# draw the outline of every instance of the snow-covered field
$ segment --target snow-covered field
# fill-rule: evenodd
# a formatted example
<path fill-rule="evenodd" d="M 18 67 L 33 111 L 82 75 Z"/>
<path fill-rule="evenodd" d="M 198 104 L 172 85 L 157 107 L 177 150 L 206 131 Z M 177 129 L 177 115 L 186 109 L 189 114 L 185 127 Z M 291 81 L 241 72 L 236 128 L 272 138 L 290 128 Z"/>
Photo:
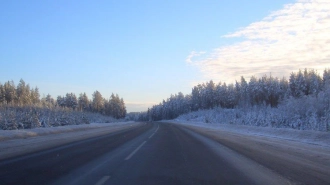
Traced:
<path fill-rule="evenodd" d="M 105 123 L 122 122 L 126 120 L 120 119 L 116 119 L 110 116 L 103 115 L 99 113 L 91 112 L 74 111 L 74 110 L 66 108 L 61 108 L 57 107 L 49 108 L 34 106 L 28 107 L 8 107 L 0 106 L 0 130 L 14 130 L 31 129 L 43 127 L 43 128 L 64 126 L 73 125 L 77 125 L 93 123 Z"/>
<path fill-rule="evenodd" d="M 312 144 L 326 147 L 330 147 L 330 133 L 328 132 L 315 131 L 305 130 L 298 130 L 286 128 L 259 127 L 255 126 L 239 125 L 226 124 L 214 123 L 207 123 L 200 121 L 189 121 L 185 120 L 175 119 L 176 120 L 162 121 L 163 122 L 167 122 L 180 124 L 188 126 L 192 126 L 196 128 L 200 128 L 205 129 L 216 132 L 218 131 L 225 132 L 242 135 L 251 136 L 259 136 L 269 138 L 275 138 L 292 141 Z"/>
<path fill-rule="evenodd" d="M 229 109 L 217 108 L 205 110 L 201 110 L 181 115 L 176 119 L 181 121 L 198 122 L 202 122 L 212 124 L 223 124 L 240 125 L 255 126 L 264 127 L 283 128 L 301 130 L 309 130 L 329 132 L 330 130 L 330 113 L 325 115 L 325 117 L 319 118 L 316 113 L 312 113 L 308 110 L 299 110 L 301 109 L 305 109 L 300 107 L 311 107 L 307 105 L 297 105 L 288 107 L 284 106 L 280 108 L 272 108 L 268 106 L 262 106 L 250 108 L 238 109 Z M 294 109 L 300 109 L 298 110 L 292 110 Z"/>
<path fill-rule="evenodd" d="M 60 146 L 64 144 L 106 134 L 140 125 L 142 123 L 130 122 L 120 122 L 116 123 L 95 123 L 80 125 L 72 125 L 59 127 L 39 128 L 23 130 L 0 130 L 0 160 L 5 158 L 12 157 L 44 149 Z"/>

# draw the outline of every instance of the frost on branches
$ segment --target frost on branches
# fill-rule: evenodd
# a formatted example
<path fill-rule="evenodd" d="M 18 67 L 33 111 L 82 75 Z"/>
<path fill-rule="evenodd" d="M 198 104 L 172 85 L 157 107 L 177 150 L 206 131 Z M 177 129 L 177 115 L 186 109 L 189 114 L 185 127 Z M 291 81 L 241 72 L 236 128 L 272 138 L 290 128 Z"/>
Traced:
<path fill-rule="evenodd" d="M 315 70 L 309 70 L 305 69 L 291 74 L 289 80 L 270 76 L 263 76 L 259 78 L 252 76 L 248 83 L 242 76 L 240 81 L 233 84 L 228 84 L 220 82 L 216 84 L 212 81 L 198 85 L 192 88 L 191 94 L 185 95 L 181 93 L 176 94 L 149 109 L 138 116 L 138 120 L 153 120 L 176 119 L 202 121 L 206 123 L 216 123 L 239 124 L 259 126 L 280 127 L 304 130 L 308 130 L 329 131 L 330 117 L 330 69 L 324 70 L 322 78 Z"/>
<path fill-rule="evenodd" d="M 112 95 L 109 100 L 102 97 L 101 93 L 97 91 L 94 92 L 92 100 L 89 100 L 86 93 L 81 93 L 77 99 L 75 93 L 68 93 L 64 96 L 58 96 L 56 100 L 52 98 L 49 94 L 46 97 L 40 98 L 39 90 L 37 87 L 32 88 L 21 79 L 16 87 L 13 81 L 4 82 L 3 86 L 0 82 L 0 129 L 6 130 L 21 129 L 28 129 L 42 127 L 51 127 L 82 124 L 89 124 L 90 122 L 107 123 L 117 121 L 120 119 L 125 118 L 126 114 L 126 109 L 124 100 L 117 95 Z"/>

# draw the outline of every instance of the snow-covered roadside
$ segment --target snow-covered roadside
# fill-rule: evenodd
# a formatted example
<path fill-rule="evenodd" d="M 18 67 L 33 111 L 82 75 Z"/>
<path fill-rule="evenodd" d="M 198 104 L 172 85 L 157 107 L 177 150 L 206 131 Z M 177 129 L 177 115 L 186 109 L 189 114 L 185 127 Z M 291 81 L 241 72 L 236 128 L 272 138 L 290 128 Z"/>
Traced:
<path fill-rule="evenodd" d="M 129 124 L 134 124 L 134 122 L 116 122 L 112 123 L 95 123 L 79 125 L 72 125 L 56 127 L 38 128 L 31 129 L 15 130 L 0 130 L 0 142 L 3 141 L 11 139 L 25 138 L 30 137 L 41 136 L 51 134 L 56 134 L 66 132 L 71 132 L 84 130 L 96 128 L 108 127 L 123 126 Z"/>
<path fill-rule="evenodd" d="M 330 133 L 328 132 L 313 131 L 303 130 L 297 130 L 285 128 L 281 128 L 261 127 L 254 126 L 238 125 L 209 123 L 193 121 L 187 121 L 175 119 L 175 120 L 161 121 L 164 122 L 175 123 L 185 125 L 204 128 L 213 130 L 217 130 L 244 135 L 269 137 L 282 139 L 318 145 L 326 147 L 330 147 Z"/>
<path fill-rule="evenodd" d="M 2 139 L 0 141 L 0 160 L 21 155 L 59 146 L 69 143 L 103 135 L 106 134 L 142 125 L 142 123 L 130 122 L 119 122 L 117 123 L 94 123 L 86 125 L 75 125 L 59 127 L 47 128 L 40 128 L 25 130 L 0 130 L 0 135 Z"/>

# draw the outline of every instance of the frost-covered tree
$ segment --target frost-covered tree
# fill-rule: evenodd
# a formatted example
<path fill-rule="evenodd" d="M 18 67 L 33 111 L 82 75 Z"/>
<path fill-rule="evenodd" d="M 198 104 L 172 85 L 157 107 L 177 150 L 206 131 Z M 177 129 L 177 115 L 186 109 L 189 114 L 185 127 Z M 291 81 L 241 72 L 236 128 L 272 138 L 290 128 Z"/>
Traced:
<path fill-rule="evenodd" d="M 237 90 L 234 86 L 233 84 L 229 84 L 227 87 L 227 91 L 228 91 L 227 95 L 226 104 L 225 102 L 226 108 L 233 108 L 238 105 L 238 96 L 239 98 Z"/>
<path fill-rule="evenodd" d="M 198 86 L 194 86 L 196 87 L 193 87 L 191 95 L 192 110 L 195 111 L 197 111 L 201 106 L 201 99 L 200 88 Z"/>
<path fill-rule="evenodd" d="M 17 94 L 17 101 L 18 105 L 25 106 L 23 105 L 28 105 L 32 104 L 31 97 L 30 91 L 31 93 L 31 91 L 28 83 L 27 85 L 23 79 L 22 78 L 17 86 L 16 92 Z"/>
<path fill-rule="evenodd" d="M 322 80 L 321 78 L 314 69 L 309 70 L 305 69 L 304 74 L 305 79 L 306 83 L 306 90 L 305 95 L 309 95 L 316 94 L 320 92 L 322 88 Z"/>
<path fill-rule="evenodd" d="M 127 112 L 124 100 L 122 97 L 120 100 L 120 113 L 119 118 L 124 118 L 126 116 Z"/>
<path fill-rule="evenodd" d="M 239 86 L 240 87 L 239 94 L 239 104 L 246 107 L 247 106 L 250 104 L 250 100 L 248 88 L 248 84 L 244 77 L 242 76 L 241 75 L 241 80 Z"/>
<path fill-rule="evenodd" d="M 44 107 L 51 108 L 55 107 L 55 101 L 51 96 L 50 94 L 47 94 L 47 96 L 42 98 L 40 101 L 42 106 Z"/>
<path fill-rule="evenodd" d="M 289 79 L 290 95 L 296 98 L 302 97 L 307 89 L 305 81 L 304 76 L 301 70 L 299 70 L 299 72 L 297 74 L 292 72 Z"/>
<path fill-rule="evenodd" d="M 298 73 L 291 73 L 289 81 L 290 93 L 290 95 L 296 98 L 297 98 L 314 94 L 318 94 L 322 89 L 322 86 L 324 86 L 324 80 L 322 84 L 322 78 L 318 75 L 316 71 L 312 69 L 310 70 L 305 69 L 303 73 L 300 69 Z"/>
<path fill-rule="evenodd" d="M 30 93 L 31 95 L 31 102 L 35 105 L 37 105 L 40 101 L 40 95 L 38 87 L 33 88 L 35 89 L 32 88 Z"/>
<path fill-rule="evenodd" d="M 259 83 L 256 77 L 254 76 L 253 75 L 250 79 L 248 87 L 248 91 L 250 96 L 249 100 L 250 99 L 252 105 L 257 105 L 261 103 L 262 102 L 259 95 L 261 90 L 260 89 Z"/>
<path fill-rule="evenodd" d="M 289 97 L 289 84 L 288 80 L 284 77 L 280 80 L 279 85 L 280 91 L 279 89 L 280 96 L 280 100 L 282 100 L 288 97 Z"/>
<path fill-rule="evenodd" d="M 307 82 L 307 81 L 304 74 L 303 74 L 301 70 L 300 69 L 298 73 L 297 73 L 295 82 L 297 87 L 297 91 L 298 97 L 302 97 L 304 95 L 308 95 Z"/>
<path fill-rule="evenodd" d="M 9 81 L 5 83 L 3 89 L 4 87 L 4 93 L 5 101 L 7 105 L 12 104 L 14 104 L 14 100 L 16 99 L 16 89 L 13 81 Z"/>
<path fill-rule="evenodd" d="M 204 97 L 205 101 L 205 106 L 207 109 L 214 108 L 216 106 L 215 99 L 215 90 L 216 90 L 214 82 L 211 79 L 207 84 L 206 82 L 205 89 L 205 95 L 204 93 L 205 99 Z"/>
<path fill-rule="evenodd" d="M 74 110 L 76 109 L 78 105 L 78 101 L 75 94 L 73 93 L 67 93 L 65 99 L 65 103 L 66 107 L 71 108 Z"/>
<path fill-rule="evenodd" d="M 118 96 L 118 94 L 114 95 L 115 94 L 112 94 L 109 100 L 106 111 L 107 113 L 115 118 L 119 119 L 120 118 L 124 118 L 126 115 L 126 109 L 125 104 L 123 99 Z"/>
<path fill-rule="evenodd" d="M 2 84 L 0 81 L 0 129 L 8 130 L 9 129 L 22 129 L 52 126 L 57 126 L 74 124 L 89 123 L 90 121 L 97 122 L 101 121 L 104 122 L 110 122 L 114 120 L 114 118 L 104 115 L 111 115 L 106 113 L 104 108 L 99 106 L 98 101 L 101 97 L 101 101 L 108 104 L 109 100 L 103 99 L 99 92 L 94 92 L 94 106 L 97 108 L 94 110 L 86 94 L 82 94 L 79 98 L 80 112 L 76 110 L 78 106 L 78 100 L 74 93 L 67 93 L 64 97 L 60 96 L 57 97 L 56 102 L 50 95 L 44 96 L 40 99 L 39 89 L 36 87 L 31 89 L 29 85 L 22 78 L 16 87 L 12 80 Z M 118 108 L 116 114 L 116 118 L 123 118 L 126 114 L 126 107 L 123 99 L 116 95 L 117 104 Z M 82 113 L 81 111 L 95 111 L 95 113 Z"/>
<path fill-rule="evenodd" d="M 217 102 L 217 106 L 222 107 L 226 107 L 226 97 L 228 97 L 227 87 L 226 83 L 221 84 L 221 82 L 217 84 L 216 89 L 215 101 Z"/>
<path fill-rule="evenodd" d="M 266 105 L 270 105 L 271 107 L 275 107 L 279 104 L 280 98 L 284 95 L 281 95 L 282 91 L 280 86 L 279 79 L 271 76 L 270 77 L 264 76 L 262 79 L 263 81 L 264 97 Z"/>
<path fill-rule="evenodd" d="M 80 111 L 88 110 L 89 108 L 90 101 L 89 100 L 87 95 L 85 94 L 87 93 L 82 93 L 79 95 L 78 106 Z"/>
<path fill-rule="evenodd" d="M 278 107 L 279 104 L 290 97 L 297 98 L 301 98 L 305 96 L 317 95 L 324 90 L 326 84 L 330 84 L 330 70 L 324 70 L 323 79 L 319 76 L 315 70 L 309 70 L 305 69 L 304 71 L 300 70 L 297 72 L 292 72 L 288 81 L 284 77 L 280 79 L 276 77 L 265 75 L 259 78 L 252 76 L 248 83 L 243 76 L 240 81 L 233 84 L 219 83 L 215 85 L 212 80 L 208 82 L 196 85 L 192 89 L 191 93 L 185 96 L 179 93 L 171 96 L 157 105 L 152 106 L 146 113 L 148 118 L 155 120 L 164 119 L 172 119 L 184 113 L 194 111 L 219 107 L 228 109 L 247 108 L 255 106 L 268 107 Z M 140 116 L 145 118 L 147 116 Z"/>
<path fill-rule="evenodd" d="M 5 101 L 5 91 L 4 87 L 0 82 L 0 105 L 4 103 Z"/>
<path fill-rule="evenodd" d="M 57 101 L 56 101 L 58 106 L 62 107 L 66 107 L 66 104 L 65 97 L 59 96 L 57 97 Z"/>
<path fill-rule="evenodd" d="M 45 99 L 47 103 L 51 106 L 54 106 L 55 104 L 55 100 L 50 96 L 52 95 L 48 94 L 47 95 Z"/>
<path fill-rule="evenodd" d="M 330 69 L 325 69 L 323 75 L 323 80 L 322 78 L 323 86 L 323 90 L 329 88 L 330 88 Z"/>
<path fill-rule="evenodd" d="M 104 104 L 104 100 L 100 92 L 99 91 L 95 91 L 93 94 L 92 107 L 94 112 L 99 112 L 100 114 L 103 110 Z"/>

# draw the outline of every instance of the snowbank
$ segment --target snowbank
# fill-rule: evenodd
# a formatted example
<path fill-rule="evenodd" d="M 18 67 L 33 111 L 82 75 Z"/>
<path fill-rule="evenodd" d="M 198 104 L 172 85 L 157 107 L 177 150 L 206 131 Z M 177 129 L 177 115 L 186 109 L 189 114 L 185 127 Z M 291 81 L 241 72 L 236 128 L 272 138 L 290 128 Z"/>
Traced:
<path fill-rule="evenodd" d="M 268 106 L 257 106 L 250 108 L 224 109 L 219 107 L 217 108 L 206 110 L 201 110 L 181 115 L 176 120 L 185 121 L 202 122 L 206 123 L 219 124 L 219 123 L 224 124 L 241 125 L 256 126 L 265 127 L 282 128 L 302 130 L 306 130 L 323 131 L 325 132 L 330 131 L 330 114 L 326 114 L 326 117 L 318 118 L 316 113 L 312 111 L 304 110 L 300 107 L 308 107 L 307 105 L 303 106 L 294 104 L 296 106 L 289 106 L 290 108 L 286 106 L 282 106 L 281 108 L 272 108 Z M 298 110 L 293 111 L 291 108 L 293 107 Z"/>
<path fill-rule="evenodd" d="M 109 127 L 115 127 L 129 125 L 136 124 L 133 122 L 117 122 L 113 123 L 95 123 L 80 125 L 70 125 L 57 127 L 37 128 L 32 129 L 12 130 L 0 130 L 0 141 L 3 141 L 11 139 L 25 138 L 39 136 L 53 134 L 63 133 L 68 132 L 72 132 L 91 129 Z"/>
<path fill-rule="evenodd" d="M 56 127 L 61 126 L 76 125 L 94 123 L 111 123 L 113 122 L 126 121 L 122 119 L 120 120 L 114 118 L 110 116 L 106 116 L 99 113 L 89 112 L 75 111 L 71 109 L 67 108 L 54 107 L 50 108 L 46 107 L 31 106 L 21 107 L 8 107 L 0 106 L 0 130 L 15 130 L 30 129 L 42 127 Z"/>

